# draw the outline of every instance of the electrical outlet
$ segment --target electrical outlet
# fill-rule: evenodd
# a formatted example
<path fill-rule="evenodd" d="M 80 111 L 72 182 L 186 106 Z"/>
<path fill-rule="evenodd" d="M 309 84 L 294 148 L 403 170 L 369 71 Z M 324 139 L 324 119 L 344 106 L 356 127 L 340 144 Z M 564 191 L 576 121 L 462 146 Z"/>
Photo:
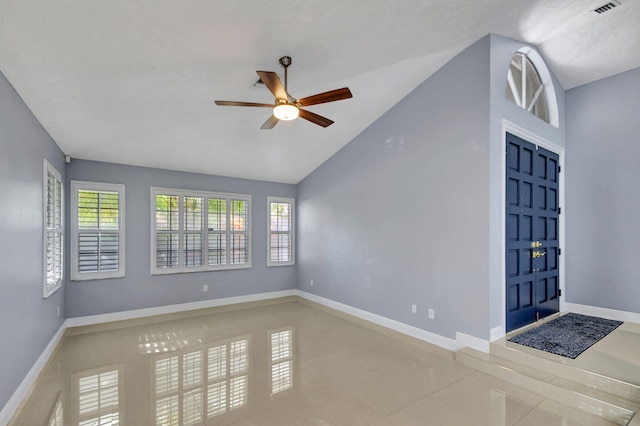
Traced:
<path fill-rule="evenodd" d="M 435 310 L 430 308 L 428 311 L 428 318 L 432 320 L 435 319 Z"/>
<path fill-rule="evenodd" d="M 314 285 L 314 281 L 312 278 L 310 281 L 310 286 L 313 287 Z"/>
<path fill-rule="evenodd" d="M 412 303 L 411 309 L 413 314 L 417 313 L 417 305 L 413 304 Z"/>
<path fill-rule="evenodd" d="M 208 284 L 203 284 L 202 288 L 203 290 L 203 292 L 208 292 Z"/>

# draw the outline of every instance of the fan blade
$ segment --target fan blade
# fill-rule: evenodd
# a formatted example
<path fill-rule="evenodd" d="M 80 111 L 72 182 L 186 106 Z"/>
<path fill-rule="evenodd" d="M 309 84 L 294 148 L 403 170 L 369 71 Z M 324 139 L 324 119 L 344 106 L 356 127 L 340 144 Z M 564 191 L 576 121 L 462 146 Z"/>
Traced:
<path fill-rule="evenodd" d="M 279 122 L 279 119 L 272 115 L 265 121 L 265 122 L 261 127 L 261 129 L 270 129 L 274 128 L 277 123 Z"/>
<path fill-rule="evenodd" d="M 267 107 L 272 108 L 275 106 L 272 104 L 256 103 L 248 102 L 226 101 L 220 101 L 216 100 L 214 104 L 221 106 L 236 106 L 257 107 Z"/>
<path fill-rule="evenodd" d="M 326 128 L 335 122 L 327 118 L 311 112 L 301 109 L 300 108 L 299 113 L 300 117 L 309 121 L 313 123 L 321 126 Z"/>
<path fill-rule="evenodd" d="M 348 87 L 338 89 L 314 95 L 300 99 L 296 102 L 302 106 L 307 106 L 319 104 L 341 100 L 351 98 L 353 96 Z"/>
<path fill-rule="evenodd" d="M 262 81 L 272 93 L 276 99 L 281 100 L 288 101 L 288 96 L 278 76 L 275 72 L 263 71 L 256 71 Z"/>

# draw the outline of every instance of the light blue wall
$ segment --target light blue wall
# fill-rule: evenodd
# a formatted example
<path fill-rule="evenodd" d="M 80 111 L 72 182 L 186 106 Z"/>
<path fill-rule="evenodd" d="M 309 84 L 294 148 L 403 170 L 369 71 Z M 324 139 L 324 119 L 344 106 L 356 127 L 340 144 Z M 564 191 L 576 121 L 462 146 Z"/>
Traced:
<path fill-rule="evenodd" d="M 490 329 L 502 326 L 504 318 L 504 217 L 504 158 L 503 119 L 534 134 L 563 151 L 565 144 L 564 90 L 550 71 L 559 111 L 559 126 L 554 128 L 506 99 L 505 88 L 510 60 L 515 52 L 527 44 L 491 34 L 477 42 L 451 61 L 308 177 L 299 184 L 299 205 L 300 289 L 454 339 L 457 331 L 488 340 Z M 429 321 L 425 313 L 428 308 L 436 309 L 436 320 Z M 418 304 L 418 315 L 410 313 L 411 304 Z"/>
<path fill-rule="evenodd" d="M 296 197 L 296 186 L 292 185 L 223 177 L 73 159 L 67 168 L 67 188 L 70 180 L 78 180 L 125 184 L 126 277 L 121 279 L 67 282 L 66 300 L 68 317 L 75 317 L 108 313 L 213 299 L 293 289 L 297 283 L 297 270 L 296 266 L 267 267 L 267 196 Z M 150 191 L 152 186 L 192 190 L 246 194 L 252 195 L 252 269 L 206 272 L 152 276 L 150 272 L 151 213 Z M 201 287 L 208 283 L 209 291 L 205 293 Z"/>
<path fill-rule="evenodd" d="M 567 92 L 567 135 L 566 186 L 567 244 L 566 257 L 568 282 L 566 296 L 568 302 L 640 313 L 640 290 L 637 267 L 640 256 L 640 124 L 640 68 L 572 89 Z"/>
<path fill-rule="evenodd" d="M 298 187 L 299 227 L 298 237 L 300 289 L 342 303 L 430 331 L 454 339 L 456 331 L 488 339 L 489 318 L 488 314 L 489 294 L 487 247 L 489 235 L 489 37 L 485 37 L 465 50 L 426 81 L 301 182 Z M 435 308 L 435 320 L 428 320 L 427 308 Z M 411 304 L 418 306 L 417 314 L 411 314 Z"/>
<path fill-rule="evenodd" d="M 46 300 L 42 298 L 43 280 L 43 158 L 45 158 L 64 176 L 64 155 L 0 72 L 0 197 L 2 204 L 0 215 L 0 321 L 2 328 L 2 349 L 0 353 L 0 408 L 4 406 L 61 325 L 64 318 L 58 318 L 58 306 L 64 313 L 64 288 L 58 291 Z"/>
<path fill-rule="evenodd" d="M 552 70 L 549 70 L 557 101 L 559 116 L 559 126 L 555 127 L 534 116 L 507 99 L 505 95 L 505 90 L 510 62 L 515 52 L 524 47 L 532 47 L 525 43 L 491 34 L 490 97 L 490 154 L 489 237 L 486 260 L 489 266 L 490 282 L 489 305 L 490 315 L 490 328 L 502 327 L 505 313 L 504 297 L 504 218 L 505 154 L 503 122 L 505 120 L 556 146 L 554 150 L 563 156 L 562 152 L 565 146 L 565 92 L 553 74 Z M 561 288 L 566 286 L 561 281 Z"/>

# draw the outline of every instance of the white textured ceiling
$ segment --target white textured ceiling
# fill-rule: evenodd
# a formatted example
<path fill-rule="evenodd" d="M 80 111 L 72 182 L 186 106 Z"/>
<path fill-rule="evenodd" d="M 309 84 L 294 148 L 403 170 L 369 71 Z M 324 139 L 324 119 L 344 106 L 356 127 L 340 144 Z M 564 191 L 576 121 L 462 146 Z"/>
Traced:
<path fill-rule="evenodd" d="M 66 154 L 79 158 L 272 181 L 297 183 L 459 52 L 489 32 L 536 44 L 565 89 L 640 66 L 640 0 L 622 0 L 622 5 L 600 16 L 590 11 L 609 0 L 447 0 L 268 0 L 0 0 L 0 68 L 38 119 Z M 302 120 L 279 123 L 274 130 L 259 130 L 271 111 L 265 108 L 216 107 L 214 99 L 271 103 L 274 97 L 263 87 L 252 87 L 257 79 L 255 69 L 282 72 L 277 59 L 284 55 L 292 56 L 293 64 L 289 70 L 289 92 L 298 98 L 348 85 L 355 98 L 307 108 L 336 122 L 326 129 Z"/>

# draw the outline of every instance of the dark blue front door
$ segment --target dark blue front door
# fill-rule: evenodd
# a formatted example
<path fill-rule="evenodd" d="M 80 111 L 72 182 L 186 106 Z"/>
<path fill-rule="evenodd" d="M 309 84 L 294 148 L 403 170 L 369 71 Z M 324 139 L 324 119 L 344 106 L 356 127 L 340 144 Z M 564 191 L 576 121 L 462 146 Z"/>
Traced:
<path fill-rule="evenodd" d="M 557 154 L 537 146 L 507 132 L 506 143 L 506 313 L 507 332 L 534 322 L 559 311 L 559 212 L 558 202 L 559 198 L 559 158 Z"/>

